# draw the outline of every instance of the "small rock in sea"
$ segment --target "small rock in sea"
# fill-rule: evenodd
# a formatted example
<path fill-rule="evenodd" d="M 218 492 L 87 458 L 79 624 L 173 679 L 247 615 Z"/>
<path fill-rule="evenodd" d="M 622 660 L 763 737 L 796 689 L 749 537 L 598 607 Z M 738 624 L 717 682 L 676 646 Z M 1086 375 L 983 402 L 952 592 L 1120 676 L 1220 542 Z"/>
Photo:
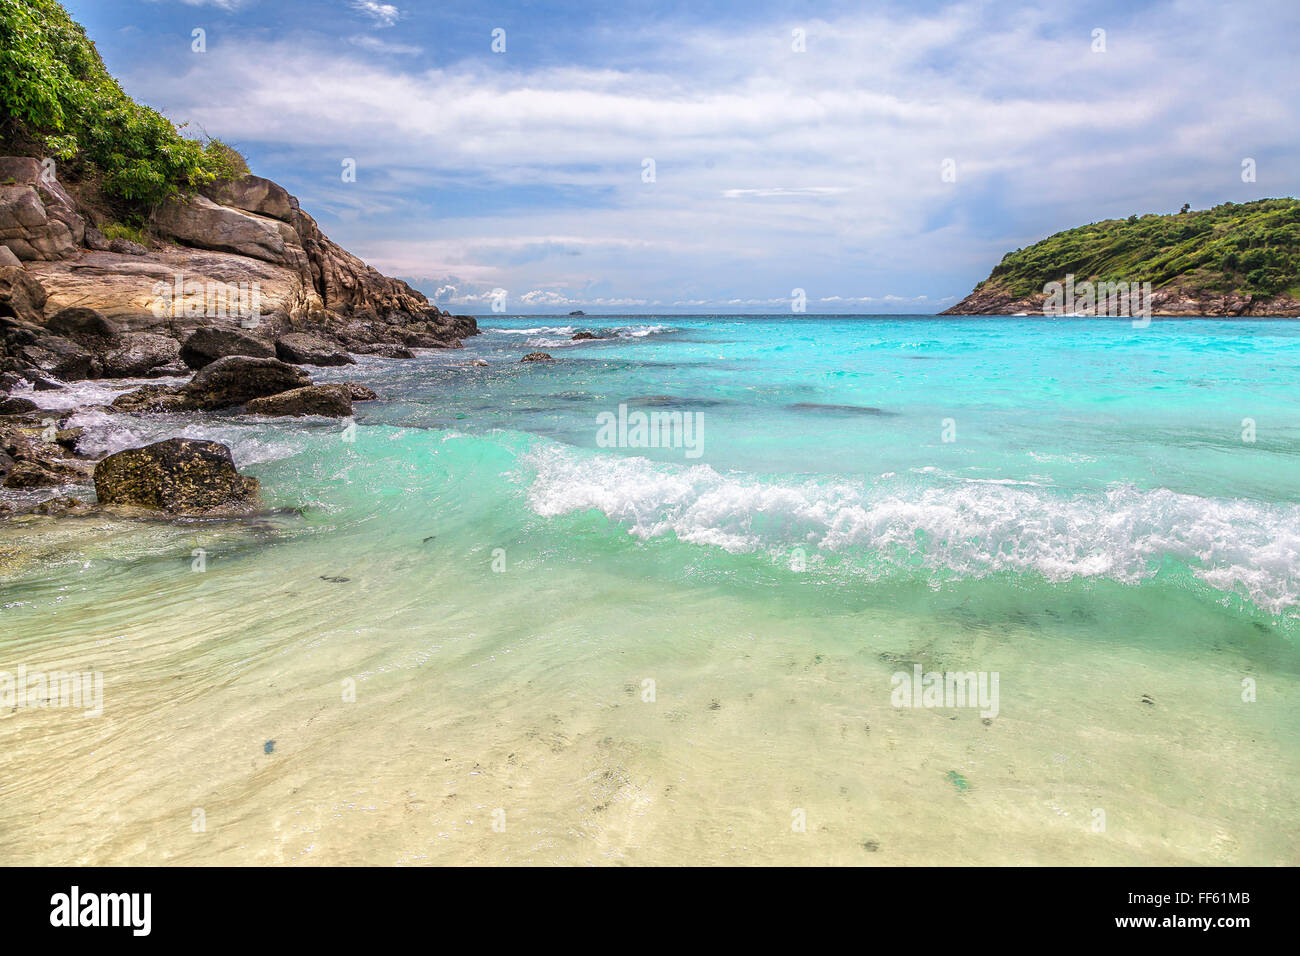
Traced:
<path fill-rule="evenodd" d="M 342 386 L 347 389 L 353 402 L 378 400 L 378 396 L 372 389 L 354 382 L 342 382 Z"/>
<path fill-rule="evenodd" d="M 537 351 L 526 354 L 521 360 L 521 362 L 554 362 L 555 358 L 544 352 Z"/>
<path fill-rule="evenodd" d="M 319 416 L 340 418 L 351 417 L 353 413 L 351 390 L 347 385 L 309 385 L 272 395 L 253 399 L 246 404 L 246 412 L 251 415 L 282 416 Z"/>
<path fill-rule="evenodd" d="M 861 845 L 863 849 L 869 852 L 877 852 L 880 848 L 879 842 L 874 840 L 866 840 Z"/>
<path fill-rule="evenodd" d="M 987 727 L 987 726 L 991 726 L 993 722 L 991 718 L 982 718 L 982 724 Z"/>
<path fill-rule="evenodd" d="M 345 583 L 351 580 L 347 577 L 341 576 L 335 576 L 321 575 L 319 579 L 332 583 Z"/>
<path fill-rule="evenodd" d="M 93 478 L 99 504 L 128 505 L 175 514 L 193 514 L 248 512 L 260 506 L 258 480 L 237 473 L 228 447 L 215 442 L 178 438 L 173 438 L 140 448 L 128 449 L 106 457 L 95 466 Z"/>
<path fill-rule="evenodd" d="M 600 338 L 595 334 L 585 329 L 574 334 L 571 338 L 573 341 L 590 340 L 594 340 Z"/>
<path fill-rule="evenodd" d="M 14 415 L 25 414 L 37 410 L 38 406 L 32 400 L 20 397 L 8 397 L 0 401 L 0 415 Z"/>
<path fill-rule="evenodd" d="M 715 711 L 720 710 L 721 705 L 719 699 L 713 699 L 709 707 L 710 711 Z"/>
<path fill-rule="evenodd" d="M 431 535 L 423 538 L 422 544 L 426 544 L 436 539 L 436 535 Z"/>
<path fill-rule="evenodd" d="M 1154 706 L 1155 702 L 1154 698 L 1147 694 L 1143 694 L 1141 698 L 1141 702 L 1149 706 Z"/>
<path fill-rule="evenodd" d="M 264 753 L 268 755 L 273 753 L 276 741 L 274 740 L 267 740 L 264 745 Z"/>

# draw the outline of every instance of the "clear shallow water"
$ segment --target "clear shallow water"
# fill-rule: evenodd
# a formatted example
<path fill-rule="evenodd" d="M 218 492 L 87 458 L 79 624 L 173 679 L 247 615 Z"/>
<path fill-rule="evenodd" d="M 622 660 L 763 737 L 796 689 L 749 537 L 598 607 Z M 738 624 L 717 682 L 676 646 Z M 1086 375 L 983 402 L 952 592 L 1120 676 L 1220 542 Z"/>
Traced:
<path fill-rule="evenodd" d="M 1092 319 L 490 317 L 465 349 L 317 373 L 369 383 L 384 401 L 359 406 L 355 442 L 335 422 L 213 417 L 199 422 L 85 414 L 89 444 L 106 451 L 180 433 L 224 441 L 263 485 L 268 505 L 303 509 L 242 523 L 190 526 L 26 519 L 0 525 L 0 665 L 104 671 L 104 717 L 25 708 L 0 716 L 0 849 L 25 862 L 382 862 L 1295 863 L 1300 575 L 1300 325 L 1284 322 L 1155 321 L 1149 329 Z M 912 668 L 1000 673 L 999 714 L 891 706 L 891 674 Z M 628 408 L 703 415 L 701 450 L 601 447 L 596 415 Z M 519 356 L 540 347 L 562 361 L 520 365 Z M 579 327 L 618 336 L 573 343 Z M 194 548 L 206 551 L 206 571 L 191 571 Z"/>

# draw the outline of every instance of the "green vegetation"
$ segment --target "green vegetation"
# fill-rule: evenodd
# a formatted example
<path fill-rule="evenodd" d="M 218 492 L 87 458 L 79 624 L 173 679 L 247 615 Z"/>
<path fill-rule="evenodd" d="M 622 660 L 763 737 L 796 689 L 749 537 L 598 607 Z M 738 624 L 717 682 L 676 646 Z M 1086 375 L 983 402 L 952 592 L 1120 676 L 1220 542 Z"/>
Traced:
<path fill-rule="evenodd" d="M 205 144 L 182 136 L 177 127 L 159 112 L 134 102 L 108 73 L 96 49 L 83 30 L 55 0 L 0 0 L 0 144 L 9 151 L 30 154 L 35 150 L 58 158 L 75 178 L 92 186 L 100 199 L 127 218 L 140 222 L 151 207 L 171 194 L 248 171 L 243 158 L 234 149 L 214 138 Z"/>
<path fill-rule="evenodd" d="M 100 230 L 103 236 L 110 241 L 117 238 L 123 238 L 148 247 L 150 244 L 143 230 L 123 223 L 105 223 Z"/>
<path fill-rule="evenodd" d="M 1041 293 L 1046 282 L 1063 280 L 1066 274 L 1098 281 L 1149 281 L 1157 289 L 1178 279 L 1192 287 L 1221 292 L 1239 291 L 1267 297 L 1284 292 L 1300 296 L 1300 200 L 1286 198 L 1222 204 L 1207 210 L 1158 215 L 1131 216 L 1126 220 L 1108 220 L 1060 232 L 1031 246 L 1007 254 L 977 290 L 989 283 L 1019 298 Z"/>

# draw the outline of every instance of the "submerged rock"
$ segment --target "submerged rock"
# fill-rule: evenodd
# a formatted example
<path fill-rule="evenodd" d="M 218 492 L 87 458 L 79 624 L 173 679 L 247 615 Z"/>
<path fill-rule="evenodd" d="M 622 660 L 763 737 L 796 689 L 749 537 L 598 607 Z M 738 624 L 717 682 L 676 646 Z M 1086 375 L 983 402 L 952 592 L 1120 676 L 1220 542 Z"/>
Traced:
<path fill-rule="evenodd" d="M 181 394 L 181 387 L 157 384 L 144 386 L 133 391 L 120 395 L 113 399 L 111 406 L 113 410 L 125 412 L 171 412 L 182 411 L 188 407 L 185 396 Z"/>
<path fill-rule="evenodd" d="M 353 344 L 350 350 L 358 354 L 371 355 L 393 359 L 408 359 L 414 357 L 414 352 L 404 346 L 391 343 L 370 343 L 368 344 Z"/>
<path fill-rule="evenodd" d="M 353 413 L 351 392 L 347 385 L 309 385 L 249 401 L 246 407 L 247 414 L 275 416 L 295 416 L 318 415 L 329 417 L 350 417 Z"/>
<path fill-rule="evenodd" d="M 350 397 L 353 402 L 378 400 L 378 396 L 374 391 L 369 388 L 354 382 L 346 382 L 341 384 L 349 390 Z"/>
<path fill-rule="evenodd" d="M 100 505 L 129 505 L 176 515 L 199 515 L 217 512 L 240 512 L 256 507 L 260 500 L 258 479 L 238 474 L 229 447 L 215 442 L 173 438 L 140 448 L 130 449 L 111 455 L 99 462 L 93 471 L 96 494 Z"/>
<path fill-rule="evenodd" d="M 256 358 L 241 356 L 225 356 L 206 366 L 195 374 L 193 378 L 181 391 L 190 407 L 201 409 L 218 409 L 244 404 L 252 400 L 310 385 L 310 378 L 302 369 L 273 358 Z"/>

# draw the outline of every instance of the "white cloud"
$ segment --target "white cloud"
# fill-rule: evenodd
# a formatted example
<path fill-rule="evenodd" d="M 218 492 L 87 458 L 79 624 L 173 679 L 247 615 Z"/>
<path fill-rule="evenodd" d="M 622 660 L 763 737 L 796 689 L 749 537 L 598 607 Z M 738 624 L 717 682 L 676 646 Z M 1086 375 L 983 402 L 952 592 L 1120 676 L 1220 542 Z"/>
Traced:
<path fill-rule="evenodd" d="M 356 11 L 370 18 L 380 27 L 388 27 L 393 25 L 401 18 L 401 11 L 395 6 L 391 4 L 381 3 L 376 0 L 351 0 L 351 7 Z"/>
<path fill-rule="evenodd" d="M 933 301 L 966 291 L 1008 250 L 1059 228 L 1119 215 L 1244 197 L 1238 175 L 1241 155 L 1292 155 L 1300 104 L 1275 78 L 1296 13 L 1281 3 L 1229 18 L 1196 0 L 1129 12 L 1108 27 L 1108 53 L 1090 53 L 1091 32 L 1031 7 L 1004 16 L 971 2 L 930 13 L 871 14 L 808 23 L 809 53 L 791 53 L 788 27 L 778 24 L 746 31 L 683 29 L 670 22 L 638 33 L 637 56 L 609 57 L 614 66 L 515 66 L 513 61 L 378 62 L 301 37 L 231 46 L 185 61 L 190 71 L 137 78 L 131 88 L 223 138 L 290 151 L 304 174 L 291 186 L 309 209 L 336 214 L 348 229 L 339 239 L 390 272 L 457 275 L 466 282 L 575 295 L 598 284 L 611 297 L 708 303 L 778 301 L 795 286 L 824 301 Z M 590 197 L 590 202 L 504 208 L 492 198 L 534 190 Z M 1278 163 L 1256 195 L 1297 191 L 1296 164 Z M 440 192 L 472 190 L 486 199 L 473 212 L 444 213 Z M 336 168 L 340 155 L 358 159 L 359 182 L 346 186 L 306 169 Z M 354 5 L 382 24 L 401 15 L 393 6 L 366 0 Z M 1206 70 L 1226 49 L 1251 49 L 1228 70 Z M 656 160 L 656 182 L 642 182 L 642 159 Z M 942 181 L 941 163 L 954 159 L 957 182 Z M 1255 25 L 1262 17 L 1276 27 L 1261 35 Z"/>

